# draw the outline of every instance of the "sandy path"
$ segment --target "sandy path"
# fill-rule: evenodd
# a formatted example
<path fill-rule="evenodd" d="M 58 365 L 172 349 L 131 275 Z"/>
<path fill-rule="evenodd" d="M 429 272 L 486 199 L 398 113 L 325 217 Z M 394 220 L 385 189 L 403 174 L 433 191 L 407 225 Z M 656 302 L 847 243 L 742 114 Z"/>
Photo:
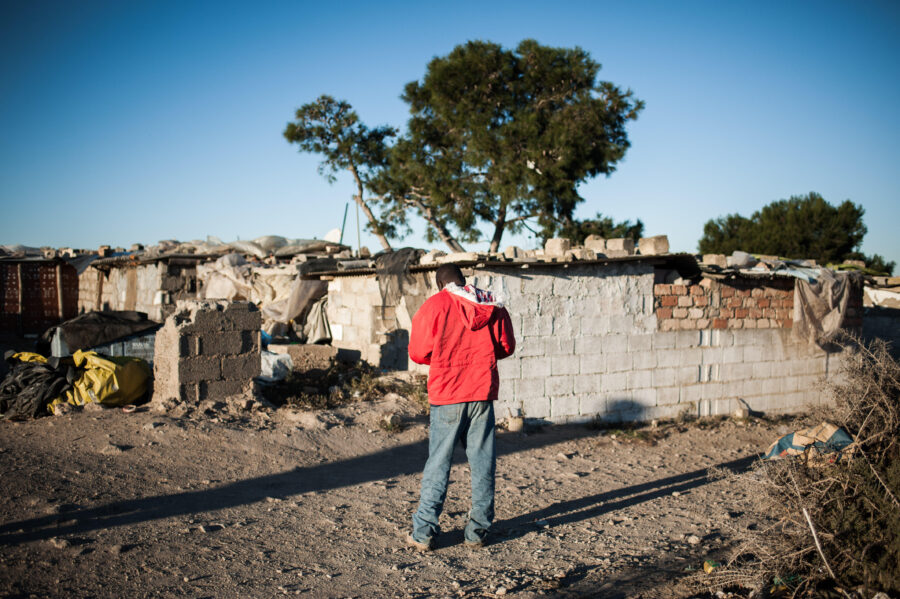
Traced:
<path fill-rule="evenodd" d="M 498 443 L 497 521 L 492 544 L 476 552 L 461 545 L 468 501 L 467 466 L 455 464 L 437 551 L 418 554 L 403 546 L 426 454 L 427 429 L 421 416 L 395 435 L 369 425 L 378 404 L 355 405 L 323 419 L 339 423 L 328 427 L 306 418 L 307 429 L 281 414 L 244 418 L 175 419 L 145 411 L 126 415 L 117 410 L 78 413 L 23 423 L 0 422 L 0 508 L 0 593 L 10 596 L 176 597 L 269 597 L 281 594 L 321 597 L 537 596 L 668 597 L 686 593 L 673 578 L 722 551 L 721 524 L 729 518 L 729 505 L 742 491 L 706 479 L 706 468 L 720 464 L 741 468 L 777 434 L 771 425 L 723 423 L 710 428 L 672 426 L 655 446 L 616 438 L 583 426 L 556 426 L 526 435 L 501 433 Z"/>

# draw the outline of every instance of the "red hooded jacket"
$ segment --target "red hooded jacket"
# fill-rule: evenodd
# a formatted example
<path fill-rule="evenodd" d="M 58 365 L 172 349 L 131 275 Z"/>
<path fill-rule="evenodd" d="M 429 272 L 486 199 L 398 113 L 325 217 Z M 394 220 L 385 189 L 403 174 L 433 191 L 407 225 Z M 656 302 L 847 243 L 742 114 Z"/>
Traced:
<path fill-rule="evenodd" d="M 499 386 L 497 360 L 511 356 L 515 349 L 515 340 L 510 317 L 506 309 L 492 302 L 490 294 L 469 286 L 463 288 L 455 287 L 471 300 L 445 288 L 427 300 L 413 317 L 408 351 L 411 359 L 416 363 L 430 365 L 428 381 L 429 402 L 434 405 L 442 405 L 478 401 L 492 401 L 497 399 Z"/>

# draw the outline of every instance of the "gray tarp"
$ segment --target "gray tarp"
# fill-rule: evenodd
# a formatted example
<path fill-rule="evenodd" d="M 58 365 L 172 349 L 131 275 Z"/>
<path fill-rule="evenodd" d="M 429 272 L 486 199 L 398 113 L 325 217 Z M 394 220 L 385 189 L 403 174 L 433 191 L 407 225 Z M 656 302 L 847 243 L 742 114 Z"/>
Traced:
<path fill-rule="evenodd" d="M 849 297 L 854 285 L 861 285 L 861 277 L 856 273 L 835 272 L 822 268 L 817 274 L 817 278 L 813 283 L 797 278 L 794 293 L 794 312 L 792 334 L 798 340 L 824 345 L 832 341 L 842 326 L 846 314 Z"/>

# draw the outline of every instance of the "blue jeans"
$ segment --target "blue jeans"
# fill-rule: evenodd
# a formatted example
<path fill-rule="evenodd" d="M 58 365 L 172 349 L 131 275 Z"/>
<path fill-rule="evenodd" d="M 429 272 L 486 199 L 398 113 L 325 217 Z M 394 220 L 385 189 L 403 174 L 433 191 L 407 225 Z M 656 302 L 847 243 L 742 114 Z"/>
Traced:
<path fill-rule="evenodd" d="M 413 538 L 419 542 L 426 543 L 440 532 L 439 519 L 446 496 L 453 452 L 458 439 L 466 452 L 471 472 L 471 486 L 472 506 L 464 533 L 466 541 L 479 542 L 484 540 L 494 518 L 494 497 L 496 464 L 493 401 L 479 401 L 437 406 L 432 404 L 430 412 L 429 456 L 423 473 L 419 506 L 413 517 Z"/>

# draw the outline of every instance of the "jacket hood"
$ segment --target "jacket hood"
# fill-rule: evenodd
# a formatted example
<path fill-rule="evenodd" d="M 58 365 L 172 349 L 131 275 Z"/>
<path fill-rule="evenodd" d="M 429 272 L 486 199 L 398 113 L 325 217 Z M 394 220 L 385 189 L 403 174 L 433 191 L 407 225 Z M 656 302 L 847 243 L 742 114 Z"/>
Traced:
<path fill-rule="evenodd" d="M 490 321 L 495 310 L 504 306 L 492 292 L 474 287 L 473 285 L 459 286 L 453 283 L 449 283 L 443 289 L 454 302 L 460 315 L 470 330 L 477 330 L 486 326 Z"/>

